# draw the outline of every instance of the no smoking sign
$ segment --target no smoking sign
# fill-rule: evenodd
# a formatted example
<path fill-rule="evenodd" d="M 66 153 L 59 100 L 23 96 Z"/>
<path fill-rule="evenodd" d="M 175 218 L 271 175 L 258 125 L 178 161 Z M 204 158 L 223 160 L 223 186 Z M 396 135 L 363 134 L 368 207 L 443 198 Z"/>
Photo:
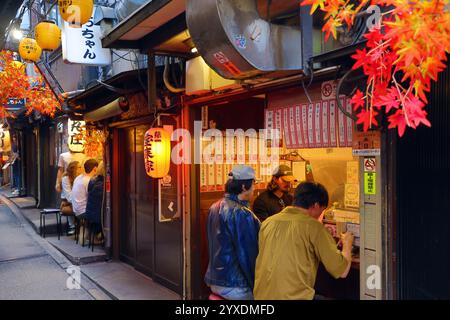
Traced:
<path fill-rule="evenodd" d="M 376 159 L 374 158 L 365 158 L 364 161 L 364 171 L 367 172 L 375 172 L 376 170 Z"/>

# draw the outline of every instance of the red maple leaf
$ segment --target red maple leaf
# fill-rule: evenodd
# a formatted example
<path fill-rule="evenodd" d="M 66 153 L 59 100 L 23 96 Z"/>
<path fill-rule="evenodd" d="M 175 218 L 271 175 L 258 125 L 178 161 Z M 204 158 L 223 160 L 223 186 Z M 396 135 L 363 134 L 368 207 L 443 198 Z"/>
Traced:
<path fill-rule="evenodd" d="M 397 112 L 392 115 L 388 117 L 389 124 L 388 128 L 390 129 L 397 128 L 399 136 L 402 137 L 404 134 L 406 127 L 406 120 L 402 109 L 398 109 Z"/>
<path fill-rule="evenodd" d="M 357 115 L 358 119 L 356 123 L 359 124 L 363 124 L 363 130 L 366 132 L 372 124 L 374 125 L 378 125 L 378 121 L 374 118 L 378 115 L 377 111 L 372 109 L 372 110 L 361 109 L 361 110 Z"/>
<path fill-rule="evenodd" d="M 363 93 L 362 93 L 358 88 L 356 92 L 351 99 L 351 103 L 353 106 L 353 110 L 356 111 L 360 108 L 365 106 L 365 101 Z"/>
<path fill-rule="evenodd" d="M 356 49 L 356 53 L 351 56 L 356 61 L 352 68 L 353 70 L 357 69 L 367 63 L 367 49 L 365 48 L 362 50 Z"/>
<path fill-rule="evenodd" d="M 393 108 L 398 109 L 400 105 L 399 97 L 398 92 L 396 88 L 390 88 L 386 90 L 388 91 L 387 95 L 379 96 L 374 104 L 376 106 L 383 106 L 386 108 L 385 111 L 387 114 Z"/>

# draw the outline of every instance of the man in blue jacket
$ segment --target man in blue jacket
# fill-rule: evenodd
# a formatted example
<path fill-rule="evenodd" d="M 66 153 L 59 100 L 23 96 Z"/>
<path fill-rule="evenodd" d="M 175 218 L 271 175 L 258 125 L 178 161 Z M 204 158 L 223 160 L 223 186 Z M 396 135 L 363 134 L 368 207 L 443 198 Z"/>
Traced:
<path fill-rule="evenodd" d="M 204 282 L 210 287 L 212 292 L 228 300 L 253 300 L 253 294 L 255 267 L 256 258 L 258 254 L 258 235 L 260 224 L 258 219 L 249 208 L 249 202 L 254 193 L 255 171 L 249 166 L 238 165 L 233 168 L 226 186 L 226 192 L 224 198 L 213 204 L 210 208 L 207 223 L 207 230 L 209 253 L 209 263 Z"/>

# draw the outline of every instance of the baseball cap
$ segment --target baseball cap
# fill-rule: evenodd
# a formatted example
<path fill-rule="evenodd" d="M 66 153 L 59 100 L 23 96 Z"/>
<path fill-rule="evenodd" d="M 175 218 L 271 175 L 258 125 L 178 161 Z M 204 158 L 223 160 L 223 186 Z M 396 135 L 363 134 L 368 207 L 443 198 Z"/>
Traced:
<path fill-rule="evenodd" d="M 282 177 L 283 179 L 284 180 L 288 182 L 293 182 L 297 180 L 293 175 L 292 169 L 289 166 L 285 165 L 280 165 L 274 170 L 272 175 L 276 177 Z"/>
<path fill-rule="evenodd" d="M 253 168 L 249 166 L 243 165 L 237 165 L 232 168 L 232 170 L 229 174 L 230 177 L 235 180 L 254 180 L 255 178 L 255 172 Z"/>

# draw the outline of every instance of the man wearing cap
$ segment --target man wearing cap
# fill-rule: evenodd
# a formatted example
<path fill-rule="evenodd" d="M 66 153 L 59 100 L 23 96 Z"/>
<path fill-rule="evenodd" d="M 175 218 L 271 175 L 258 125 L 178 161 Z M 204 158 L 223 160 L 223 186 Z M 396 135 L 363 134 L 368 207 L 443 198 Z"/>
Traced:
<path fill-rule="evenodd" d="M 238 165 L 233 168 L 225 187 L 226 191 L 224 198 L 213 204 L 209 210 L 207 222 L 207 228 L 209 263 L 205 278 L 206 284 L 210 287 L 212 292 L 228 300 L 253 300 L 254 275 L 256 259 L 258 252 L 258 235 L 260 224 L 258 219 L 249 208 L 249 202 L 254 192 L 255 174 L 254 170 L 248 166 Z"/>
<path fill-rule="evenodd" d="M 259 195 L 255 200 L 253 206 L 253 211 L 262 222 L 269 217 L 282 211 L 286 206 L 290 206 L 293 202 L 293 198 L 289 193 L 292 183 L 296 180 L 292 172 L 291 168 L 285 165 L 281 165 L 276 168 L 273 174 L 272 179 L 269 183 L 266 190 Z"/>

